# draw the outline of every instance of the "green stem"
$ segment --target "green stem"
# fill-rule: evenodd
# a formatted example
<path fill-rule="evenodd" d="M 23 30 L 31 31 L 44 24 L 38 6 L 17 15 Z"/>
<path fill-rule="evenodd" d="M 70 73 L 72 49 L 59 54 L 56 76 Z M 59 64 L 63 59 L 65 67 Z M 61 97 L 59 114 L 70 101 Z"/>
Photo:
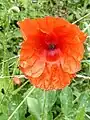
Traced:
<path fill-rule="evenodd" d="M 42 120 L 46 120 L 46 91 L 44 89 L 44 96 L 43 107 Z"/>

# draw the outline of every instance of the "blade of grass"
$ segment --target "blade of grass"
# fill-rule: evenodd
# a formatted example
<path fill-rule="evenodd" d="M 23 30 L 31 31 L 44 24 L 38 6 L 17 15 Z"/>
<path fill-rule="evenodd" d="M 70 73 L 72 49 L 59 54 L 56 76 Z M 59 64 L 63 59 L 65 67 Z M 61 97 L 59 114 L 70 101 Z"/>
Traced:
<path fill-rule="evenodd" d="M 85 28 L 84 28 L 83 32 L 85 32 L 88 28 L 89 30 L 90 24 Z"/>
<path fill-rule="evenodd" d="M 77 73 L 76 77 L 86 79 L 90 79 L 90 76 L 86 76 L 78 74 Z"/>
<path fill-rule="evenodd" d="M 74 22 L 71 24 L 75 24 L 85 18 L 90 15 L 90 13 L 87 14 Z"/>
<path fill-rule="evenodd" d="M 7 62 L 11 60 L 19 57 L 19 55 L 12 57 L 9 59 L 5 60 L 2 62 L 0 64 Z"/>
<path fill-rule="evenodd" d="M 13 112 L 9 117 L 8 120 L 12 120 L 11 119 L 13 116 L 21 106 L 25 101 L 30 94 L 34 91 L 35 87 L 33 87 L 26 96 L 23 100 Z"/>
<path fill-rule="evenodd" d="M 10 76 L 0 76 L 0 79 L 5 78 L 13 78 L 15 76 L 19 78 L 24 78 L 26 76 L 22 75 L 14 75 Z"/>
<path fill-rule="evenodd" d="M 18 93 L 29 81 L 27 79 L 27 81 L 20 86 L 20 87 L 13 91 L 12 95 L 14 95 Z"/>
<path fill-rule="evenodd" d="M 88 119 L 90 120 L 90 116 L 87 114 L 85 114 Z"/>

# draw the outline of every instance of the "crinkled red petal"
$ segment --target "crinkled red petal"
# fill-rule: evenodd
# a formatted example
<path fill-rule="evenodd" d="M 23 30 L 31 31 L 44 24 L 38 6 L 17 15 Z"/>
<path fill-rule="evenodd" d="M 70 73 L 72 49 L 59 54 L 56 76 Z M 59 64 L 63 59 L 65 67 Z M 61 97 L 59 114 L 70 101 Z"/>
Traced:
<path fill-rule="evenodd" d="M 62 70 L 61 66 L 59 66 L 56 64 L 51 65 L 47 64 L 46 65 L 44 71 L 41 76 L 40 76 L 36 78 L 30 77 L 32 76 L 27 76 L 32 84 L 37 87 L 43 89 L 48 90 L 52 90 L 61 89 L 65 87 L 70 84 L 71 78 L 72 75 L 71 75 L 67 73 Z"/>

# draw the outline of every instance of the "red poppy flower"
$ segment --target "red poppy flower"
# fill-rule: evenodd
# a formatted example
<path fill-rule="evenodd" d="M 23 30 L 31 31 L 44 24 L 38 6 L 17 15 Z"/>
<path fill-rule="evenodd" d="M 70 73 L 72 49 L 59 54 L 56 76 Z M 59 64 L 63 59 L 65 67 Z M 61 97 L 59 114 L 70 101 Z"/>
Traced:
<path fill-rule="evenodd" d="M 21 46 L 20 59 L 20 68 L 23 73 L 27 76 L 32 84 L 39 88 L 46 89 L 44 90 L 57 89 L 61 89 L 70 84 L 71 78 L 73 78 L 76 72 L 80 70 L 80 62 L 83 57 L 84 49 L 83 42 L 84 42 L 86 38 L 86 34 L 83 33 L 79 28 L 79 27 L 74 24 L 69 23 L 69 22 L 62 18 L 48 17 L 44 17 L 46 18 L 31 19 L 25 19 L 24 21 L 18 22 L 18 24 L 20 27 L 24 40 Z"/>

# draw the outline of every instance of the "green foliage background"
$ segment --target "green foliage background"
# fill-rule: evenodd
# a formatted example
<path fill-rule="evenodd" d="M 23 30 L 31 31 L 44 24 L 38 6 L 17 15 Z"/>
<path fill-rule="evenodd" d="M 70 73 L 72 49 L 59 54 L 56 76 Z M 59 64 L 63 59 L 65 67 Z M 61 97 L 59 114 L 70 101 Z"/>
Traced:
<path fill-rule="evenodd" d="M 66 89 L 55 91 L 48 91 L 46 92 L 39 89 L 34 89 L 33 92 L 32 90 L 33 88 L 27 80 L 27 79 L 23 78 L 21 79 L 22 83 L 20 86 L 13 84 L 12 80 L 12 76 L 21 74 L 18 68 L 18 58 L 20 47 L 20 45 L 22 41 L 22 37 L 19 31 L 19 29 L 17 25 L 17 21 L 22 20 L 25 18 L 29 17 L 30 18 L 34 18 L 46 16 L 56 16 L 63 17 L 72 23 L 89 13 L 90 13 L 90 0 L 0 0 L 0 120 L 90 120 L 90 26 L 90 15 L 89 15 L 78 22 L 76 23 L 81 29 L 85 31 L 88 35 L 87 39 L 85 43 L 85 53 L 84 58 L 82 61 L 82 67 L 81 71 L 76 74 L 82 75 L 80 76 L 82 77 L 78 76 L 73 80 L 70 86 L 65 88 Z M 31 90 L 32 91 L 28 97 L 27 95 Z M 18 108 L 15 113 L 15 110 L 18 106 Z M 24 102 L 22 102 L 23 100 L 24 98 Z M 12 116 L 13 111 L 14 113 Z"/>

